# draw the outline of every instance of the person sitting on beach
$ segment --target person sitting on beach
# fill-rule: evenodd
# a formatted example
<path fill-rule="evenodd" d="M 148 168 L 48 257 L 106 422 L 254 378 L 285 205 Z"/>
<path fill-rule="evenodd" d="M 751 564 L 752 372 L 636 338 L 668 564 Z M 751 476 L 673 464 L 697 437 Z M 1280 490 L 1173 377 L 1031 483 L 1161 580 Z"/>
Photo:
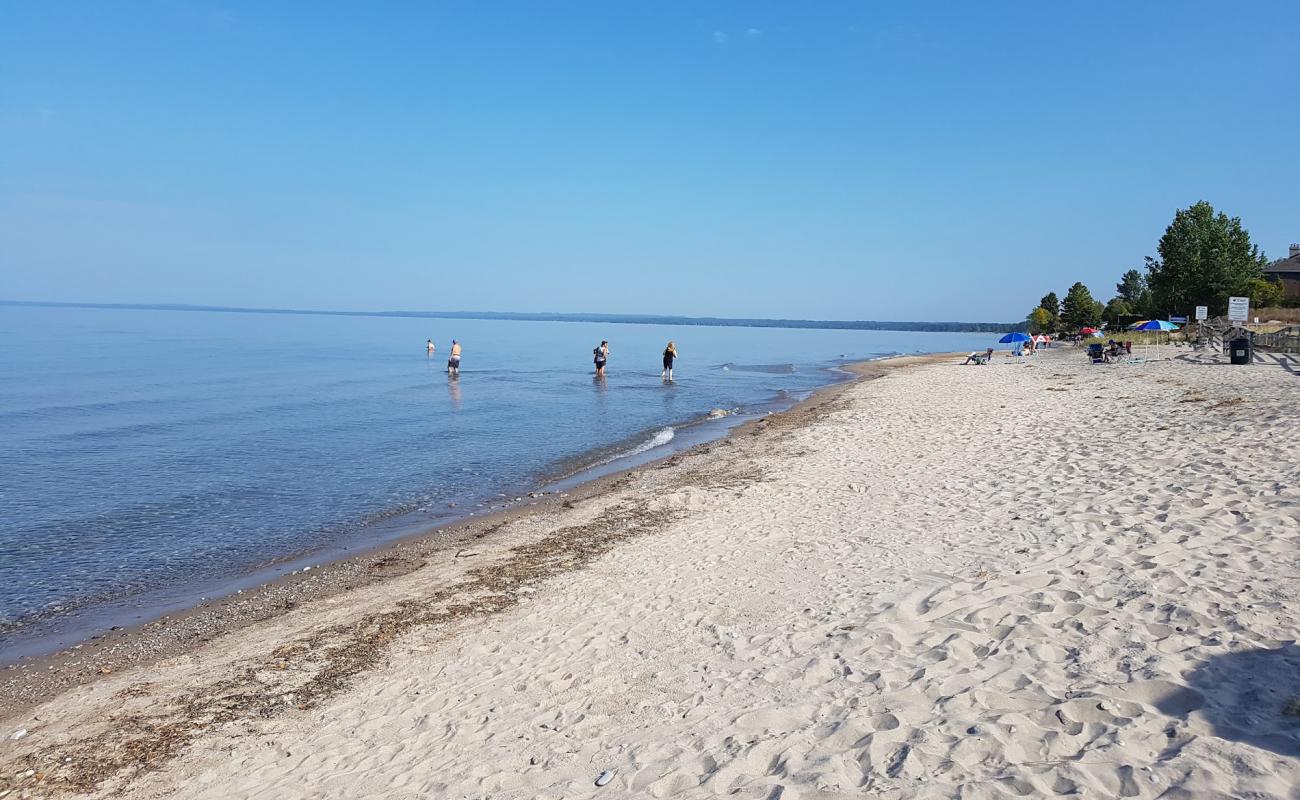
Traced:
<path fill-rule="evenodd" d="M 983 353 L 977 352 L 971 352 L 963 363 L 963 365 L 972 363 L 979 364 L 987 364 L 991 359 L 993 352 L 993 348 L 989 347 Z"/>
<path fill-rule="evenodd" d="M 597 377 L 603 378 L 605 374 L 604 370 L 607 362 L 610 351 L 607 340 L 602 340 L 599 346 L 593 350 L 595 368 Z"/>
<path fill-rule="evenodd" d="M 673 381 L 673 365 L 678 353 L 674 343 L 671 339 L 663 353 L 663 370 L 660 377 L 669 381 Z"/>
<path fill-rule="evenodd" d="M 449 375 L 458 375 L 461 359 L 462 348 L 459 342 L 453 339 L 447 367 Z"/>

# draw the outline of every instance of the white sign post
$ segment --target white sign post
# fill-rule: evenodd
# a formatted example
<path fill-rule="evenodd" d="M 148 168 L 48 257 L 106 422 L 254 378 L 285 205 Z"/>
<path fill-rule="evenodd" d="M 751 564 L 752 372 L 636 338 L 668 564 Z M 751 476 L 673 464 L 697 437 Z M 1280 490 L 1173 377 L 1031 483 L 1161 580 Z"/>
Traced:
<path fill-rule="evenodd" d="M 1228 305 L 1228 316 L 1229 320 L 1237 322 L 1245 322 L 1249 317 L 1249 297 L 1230 297 Z"/>
<path fill-rule="evenodd" d="M 1208 317 L 1208 306 L 1196 306 L 1195 313 L 1195 319 L 1198 321 L 1205 321 Z"/>

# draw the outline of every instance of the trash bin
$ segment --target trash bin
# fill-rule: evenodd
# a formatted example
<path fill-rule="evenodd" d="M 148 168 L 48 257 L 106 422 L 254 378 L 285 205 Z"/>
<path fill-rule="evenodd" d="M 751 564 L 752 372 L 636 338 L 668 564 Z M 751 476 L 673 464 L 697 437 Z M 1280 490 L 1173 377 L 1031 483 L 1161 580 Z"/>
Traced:
<path fill-rule="evenodd" d="M 1230 364 L 1250 364 L 1252 359 L 1251 346 L 1251 339 L 1245 337 L 1234 339 L 1229 341 Z"/>

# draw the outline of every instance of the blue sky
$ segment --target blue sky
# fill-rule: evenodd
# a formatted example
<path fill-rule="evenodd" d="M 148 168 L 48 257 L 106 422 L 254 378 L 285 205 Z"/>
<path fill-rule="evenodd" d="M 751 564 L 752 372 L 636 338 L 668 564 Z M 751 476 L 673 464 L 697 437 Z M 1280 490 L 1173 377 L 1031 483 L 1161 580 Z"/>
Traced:
<path fill-rule="evenodd" d="M 2 299 L 197 303 L 339 309 L 534 310 L 852 319 L 1007 320 L 1022 318 L 1042 294 L 1081 279 L 1104 301 L 1124 268 L 1141 265 L 1177 209 L 1204 198 L 1244 220 L 1256 241 L 1275 258 L 1300 237 L 1300 2 L 895 3 L 435 2 L 350 3 L 0 2 L 0 295 Z"/>

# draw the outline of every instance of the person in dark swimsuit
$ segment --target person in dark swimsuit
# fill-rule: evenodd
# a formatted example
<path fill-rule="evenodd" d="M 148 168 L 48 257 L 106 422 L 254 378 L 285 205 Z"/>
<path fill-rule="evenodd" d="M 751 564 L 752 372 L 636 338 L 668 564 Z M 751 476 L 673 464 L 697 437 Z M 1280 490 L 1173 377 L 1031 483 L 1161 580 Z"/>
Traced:
<path fill-rule="evenodd" d="M 599 346 L 593 350 L 595 368 L 597 377 L 603 378 L 605 375 L 604 371 L 608 359 L 609 353 L 608 341 L 602 340 Z"/>
<path fill-rule="evenodd" d="M 661 374 L 662 378 L 668 381 L 673 381 L 673 366 L 678 353 L 674 342 L 670 340 L 666 348 L 663 353 L 663 370 Z"/>

